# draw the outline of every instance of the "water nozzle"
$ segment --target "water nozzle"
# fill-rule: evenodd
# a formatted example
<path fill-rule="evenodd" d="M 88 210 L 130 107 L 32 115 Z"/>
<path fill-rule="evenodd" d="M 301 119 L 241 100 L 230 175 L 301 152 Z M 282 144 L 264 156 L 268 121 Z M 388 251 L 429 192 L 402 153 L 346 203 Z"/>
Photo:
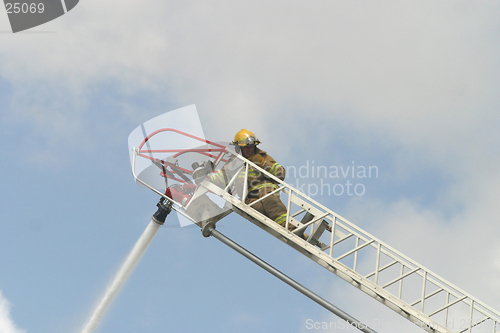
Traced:
<path fill-rule="evenodd" d="M 166 217 L 169 215 L 172 209 L 172 203 L 170 200 L 166 200 L 162 197 L 158 203 L 157 204 L 158 209 L 155 213 L 152 218 L 153 221 L 161 225 L 163 225 L 165 222 Z"/>

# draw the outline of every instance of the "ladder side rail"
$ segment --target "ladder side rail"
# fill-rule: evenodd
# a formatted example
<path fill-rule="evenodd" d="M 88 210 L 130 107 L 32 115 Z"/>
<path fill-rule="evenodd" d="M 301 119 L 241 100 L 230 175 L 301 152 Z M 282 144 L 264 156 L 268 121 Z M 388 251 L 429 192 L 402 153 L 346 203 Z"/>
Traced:
<path fill-rule="evenodd" d="M 422 277 L 422 297 L 410 305 L 413 306 L 421 302 L 421 307 L 426 305 L 425 303 L 429 298 L 442 291 L 446 291 L 449 295 L 456 297 L 460 301 L 454 301 L 450 304 L 445 304 L 441 310 L 448 309 L 457 304 L 464 303 L 468 305 L 472 303 L 475 305 L 471 311 L 478 311 L 496 323 L 500 323 L 499 319 L 495 317 L 495 313 L 491 313 L 488 308 L 482 309 L 477 305 L 482 305 L 475 298 L 465 295 L 454 289 L 453 285 L 447 281 L 431 272 L 421 265 L 417 265 L 415 266 L 410 263 L 403 260 L 405 258 L 398 258 L 398 253 L 392 253 L 386 249 L 384 244 L 380 243 L 381 247 L 380 253 L 386 255 L 394 260 L 394 261 L 378 269 L 378 273 L 398 263 L 402 265 L 401 268 L 406 267 L 410 269 L 410 271 L 404 274 L 401 272 L 399 277 L 384 285 L 380 285 L 380 287 L 385 288 L 397 282 L 402 283 L 403 279 L 415 273 Z M 429 282 L 436 286 L 438 289 L 428 295 L 425 295 L 425 285 Z M 339 260 L 355 251 L 360 250 L 355 248 L 345 254 L 333 259 Z M 376 275 L 377 271 L 367 274 L 366 278 Z M 374 240 L 370 240 L 368 245 L 377 246 L 376 244 L 372 244 Z M 401 290 L 402 286 L 400 285 L 400 291 L 398 296 L 401 300 Z M 377 276 L 375 279 L 377 285 L 379 286 Z M 437 313 L 435 312 L 429 314 L 429 317 Z M 472 322 L 472 317 L 468 319 Z M 421 312 L 425 314 L 422 310 Z"/>
<path fill-rule="evenodd" d="M 289 232 L 265 216 L 244 204 L 238 199 L 213 184 L 209 183 L 206 187 L 234 205 L 238 208 L 281 236 L 283 240 L 291 241 L 295 244 L 305 243 L 301 249 L 309 254 L 308 256 L 322 266 L 326 268 L 348 282 L 377 300 L 414 322 L 423 325 L 424 330 L 433 333 L 437 332 L 435 327 L 438 327 L 437 331 L 443 333 L 453 333 L 451 330 L 447 329 L 424 314 L 413 308 L 387 291 L 381 288 L 340 262 L 329 256 L 318 248 L 304 241 L 294 234 Z M 430 328 L 424 326 L 431 322 L 437 326 Z"/>
<path fill-rule="evenodd" d="M 321 259 L 324 255 L 329 257 L 322 259 L 334 270 L 330 270 L 348 282 L 381 302 L 395 311 L 401 314 L 407 318 L 409 317 L 418 319 L 420 324 L 426 325 L 433 324 L 429 329 L 424 328 L 424 329 L 434 333 L 437 331 L 433 329 L 439 325 L 439 332 L 452 332 L 451 330 L 447 329 L 436 321 L 420 311 L 411 307 L 402 300 L 388 291 L 382 288 L 373 282 L 365 278 L 361 275 L 339 261 L 336 260 L 317 248 L 308 248 L 309 252 L 317 251 L 316 256 Z M 394 305 L 392 307 L 388 302 Z M 410 320 L 414 322 L 416 320 Z"/>
<path fill-rule="evenodd" d="M 374 241 L 381 244 L 381 253 L 399 261 L 401 265 L 409 268 L 412 266 L 418 267 L 418 269 L 413 268 L 414 272 L 422 276 L 423 280 L 423 286 L 428 281 L 448 292 L 455 297 L 460 298 L 462 292 L 448 281 L 442 278 L 428 269 L 407 257 L 398 251 L 389 246 L 353 224 L 339 215 L 317 203 L 297 190 L 285 183 L 284 185 L 290 192 L 283 191 L 291 198 L 301 196 L 327 211 L 325 217 L 333 222 L 335 222 L 345 230 L 351 233 L 358 238 L 359 238 L 375 247 Z M 467 297 L 475 302 L 480 303 L 478 300 L 467 294 Z M 404 277 L 396 280 L 402 282 Z M 291 212 L 288 206 L 288 216 Z M 423 302 L 428 299 L 423 296 Z M 482 313 L 488 316 L 491 316 L 491 314 Z M 401 258 L 407 260 L 406 264 Z M 428 274 L 435 278 L 427 277 Z M 266 172 L 263 168 L 260 172 Z M 355 231 L 362 231 L 359 234 Z M 345 223 L 345 224 L 338 222 L 340 221 Z M 444 282 L 447 286 L 443 286 Z M 458 295 L 455 291 L 459 291 Z M 447 288 L 448 285 L 452 288 Z M 352 229 L 348 227 L 355 227 Z M 342 254 L 341 258 L 345 256 Z M 319 222 L 322 219 L 318 219 Z M 332 217 L 329 216 L 331 213 Z"/>
<path fill-rule="evenodd" d="M 446 309 L 447 310 L 456 305 L 463 303 L 471 307 L 471 312 L 476 311 L 483 314 L 496 323 L 500 323 L 500 318 L 496 315 L 495 311 L 491 311 L 489 307 L 486 306 L 473 297 L 466 293 L 461 293 L 460 290 L 454 290 L 454 285 L 445 280 L 421 266 L 412 269 L 412 266 L 404 266 L 412 270 L 411 273 L 415 273 L 422 276 L 424 286 L 427 281 L 435 285 L 438 289 L 422 298 L 410 304 L 412 307 L 423 300 L 424 302 L 431 297 L 442 291 L 447 291 L 447 299 L 444 306 L 439 309 L 428 314 L 430 317 Z M 450 295 L 457 299 L 450 303 L 449 298 Z M 392 281 L 382 287 L 384 288 L 396 281 Z M 470 321 L 472 321 L 472 317 L 469 317 Z M 410 274 L 404 273 L 408 276 Z"/>
<path fill-rule="evenodd" d="M 490 307 L 454 285 L 430 270 L 419 264 L 402 253 L 396 250 L 377 238 L 370 234 L 351 222 L 331 210 L 302 193 L 298 190 L 258 166 L 254 163 L 246 159 L 240 155 L 236 155 L 236 157 L 249 164 L 254 168 L 264 173 L 267 177 L 272 179 L 279 183 L 284 187 L 285 187 L 298 196 L 300 196 L 309 201 L 318 208 L 331 213 L 334 216 L 354 229 L 365 235 L 369 238 L 380 244 L 385 248 L 411 263 L 415 266 L 419 267 L 436 278 L 440 281 L 443 282 L 452 288 L 478 303 L 500 318 L 500 313 Z M 386 251 L 382 251 L 387 255 Z"/>
<path fill-rule="evenodd" d="M 467 304 L 470 308 L 470 316 L 469 321 L 473 322 L 472 321 L 474 312 L 475 311 L 484 315 L 488 317 L 484 320 L 491 319 L 495 323 L 500 323 L 500 318 L 496 314 L 494 310 L 493 312 L 482 304 L 475 298 L 467 295 L 453 294 L 447 289 L 440 286 L 432 279 L 426 279 L 440 288 L 442 288 L 435 291 L 436 294 L 444 290 L 447 292 L 447 296 L 446 305 L 439 309 L 439 311 L 433 311 L 432 313 L 428 314 L 430 317 L 444 310 L 448 311 L 450 309 L 454 306 L 456 307 L 460 304 Z M 456 297 L 457 299 L 449 303 L 449 295 Z M 429 295 L 426 299 L 430 297 L 434 295 Z"/>
<path fill-rule="evenodd" d="M 455 291 L 453 289 L 443 285 L 442 282 L 448 283 L 446 281 L 438 280 L 427 276 L 429 272 L 425 271 L 421 272 L 422 268 L 417 267 L 406 273 L 401 277 L 382 286 L 384 288 L 394 283 L 398 280 L 402 281 L 406 277 L 414 273 L 422 276 L 423 280 L 422 295 L 424 295 L 425 285 L 427 281 L 438 287 L 435 291 L 422 297 L 410 304 L 410 306 L 414 306 L 419 303 L 421 303 L 421 307 L 425 306 L 425 302 L 433 296 L 443 291 L 447 291 L 447 297 L 445 301 L 445 305 L 434 311 L 427 314 L 430 317 L 444 310 L 448 311 L 449 309 L 462 303 L 471 306 L 471 314 L 476 311 L 488 317 L 484 320 L 490 319 L 495 323 L 500 323 L 499 318 L 487 308 L 481 307 L 481 304 L 477 304 L 477 300 L 473 298 Z M 450 295 L 455 297 L 457 299 L 450 303 L 449 298 Z M 446 324 L 447 318 L 447 314 L 444 321 Z M 472 322 L 472 316 L 468 320 Z M 401 293 L 399 293 L 399 298 L 401 298 Z M 370 276 L 374 274 L 375 273 L 371 273 Z M 385 268 L 381 268 L 380 271 Z M 404 266 L 411 269 L 410 267 Z"/>
<path fill-rule="evenodd" d="M 402 264 L 401 268 L 407 267 L 412 270 L 408 273 L 400 272 L 400 277 L 381 287 L 384 288 L 398 281 L 400 282 L 400 286 L 398 296 L 398 298 L 401 298 L 402 284 L 402 280 L 406 277 L 414 273 L 416 273 L 423 277 L 422 286 L 422 297 L 412 304 L 410 305 L 413 306 L 424 300 L 423 306 L 425 306 L 425 301 L 436 294 L 442 291 L 447 291 L 449 297 L 450 294 L 460 300 L 460 302 L 453 302 L 453 304 L 446 304 L 443 308 L 449 309 L 452 306 L 461 302 L 467 304 L 467 296 L 465 297 L 451 287 L 445 286 L 441 283 L 450 284 L 447 281 L 439 277 L 433 278 L 428 276 L 430 272 L 420 265 L 417 267 L 412 269 L 412 265 L 405 262 L 390 252 L 389 252 L 382 247 L 381 252 L 395 260 L 393 262 L 377 270 L 380 272 L 397 263 Z M 488 317 L 484 320 L 491 319 L 495 324 L 499 322 L 492 313 L 489 313 L 475 306 L 473 310 L 481 313 Z M 428 281 L 435 285 L 438 289 L 428 295 L 425 295 L 425 286 Z M 355 249 L 348 252 L 348 253 L 337 258 L 338 260 L 353 252 L 359 249 Z M 365 277 L 368 278 L 372 276 L 377 272 L 373 272 Z M 476 304 L 476 300 L 469 298 L 472 303 Z M 345 230 L 349 232 L 353 230 Z M 473 321 L 471 317 L 469 321 Z M 435 313 L 430 314 L 434 315 Z"/>
<path fill-rule="evenodd" d="M 486 313 L 479 308 L 473 308 L 473 310 L 477 311 L 486 316 L 482 319 L 471 325 L 471 328 L 475 327 L 479 325 L 488 320 L 492 321 L 495 326 L 499 322 L 492 317 L 492 316 Z M 429 314 L 429 318 L 430 317 L 444 310 L 448 311 L 452 306 L 466 301 L 466 297 L 464 296 L 456 300 L 449 304 L 447 304 L 443 307 L 436 310 Z M 425 299 L 427 299 L 446 290 L 442 289 L 438 289 L 433 292 L 425 296 Z M 421 302 L 421 299 L 419 299 L 410 304 L 412 307 Z M 449 293 L 447 293 L 446 303 L 450 302 L 449 301 Z M 447 321 L 447 315 L 445 315 L 444 323 L 448 322 Z M 467 328 L 459 332 L 460 333 L 464 332 L 469 329 Z M 470 317 L 469 320 L 472 324 L 472 317 Z M 471 312 L 472 315 L 472 309 Z"/>
<path fill-rule="evenodd" d="M 474 305 L 481 305 L 484 309 L 489 311 L 489 314 L 479 310 L 478 306 L 474 306 L 474 309 L 488 316 L 496 322 L 500 323 L 500 314 L 489 306 L 480 301 L 468 293 L 457 287 L 445 279 L 418 263 L 374 237 L 373 237 L 368 233 L 363 231 L 363 234 L 370 238 L 365 238 L 355 232 L 355 231 L 344 225 L 340 222 L 348 223 L 349 227 L 351 225 L 348 221 L 341 217 L 340 217 L 334 221 L 346 231 L 353 233 L 355 236 L 359 237 L 365 241 L 369 241 L 368 239 L 374 240 L 382 245 L 381 252 L 382 253 L 399 262 L 406 267 L 412 269 L 419 267 L 421 271 L 417 271 L 416 273 L 422 276 L 427 274 L 426 280 L 448 292 L 453 296 L 460 299 L 463 296 L 474 302 Z M 327 219 L 333 220 L 328 215 Z M 375 247 L 377 245 L 373 244 L 371 245 Z"/>
<path fill-rule="evenodd" d="M 412 260 L 406 261 L 403 259 L 410 259 L 402 256 L 400 252 L 396 251 L 382 242 L 380 242 L 382 246 L 381 249 L 381 253 L 390 257 L 402 265 L 402 267 L 408 267 L 423 278 L 423 286 L 425 286 L 428 281 L 438 287 L 438 291 L 445 290 L 455 297 L 460 299 L 463 294 L 447 281 L 421 265 Z M 364 240 L 366 242 L 373 243 L 374 238 L 370 239 L 370 234 L 363 232 L 364 235 L 359 234 L 343 223 L 337 222 L 338 220 L 329 216 L 326 218 L 332 221 L 332 225 L 335 222 L 345 230 L 360 239 Z M 402 290 L 402 280 L 411 274 L 407 274 L 393 281 L 394 282 L 400 281 L 400 290 Z M 423 306 L 425 306 L 425 301 L 429 299 L 432 296 L 425 297 L 424 287 L 422 287 Z M 304 207 L 303 203 L 307 203 L 304 201 L 295 199 L 294 202 L 300 206 Z M 494 321 L 494 315 L 485 313 L 479 310 L 475 307 L 474 309 L 488 316 Z M 480 303 L 468 294 L 468 297 L 476 303 Z M 346 222 L 341 217 L 339 221 Z M 341 255 L 338 259 L 345 257 L 345 255 Z M 384 288 L 393 283 L 381 287 Z M 357 254 L 357 249 L 354 249 L 355 253 Z M 375 248 L 378 245 L 372 244 Z M 422 297 L 417 303 L 422 301 Z M 352 253 L 352 250 L 348 253 L 348 254 Z M 379 272 L 383 270 L 379 268 Z"/>
<path fill-rule="evenodd" d="M 428 280 L 435 284 L 439 283 L 441 288 L 442 286 L 441 283 L 445 283 L 449 288 L 442 287 L 447 290 L 450 290 L 455 297 L 457 292 L 468 297 L 468 298 L 473 299 L 487 309 L 500 318 L 500 313 L 483 303 L 450 282 L 441 277 L 437 274 L 423 266 L 407 256 L 391 247 L 382 241 L 379 240 L 366 232 L 362 232 L 369 237 L 372 237 L 383 246 L 382 252 L 387 255 L 395 259 L 394 254 L 407 262 L 406 267 L 413 265 L 413 267 L 419 267 L 428 274 L 432 275 L 433 278 L 428 278 Z M 353 224 L 341 217 L 338 218 L 343 222 L 350 225 Z M 409 262 L 412 265 L 408 265 Z M 399 259 L 399 261 L 403 261 Z"/>
<path fill-rule="evenodd" d="M 495 316 L 495 312 L 488 311 L 488 307 L 481 308 L 478 306 L 482 306 L 485 304 L 476 304 L 481 302 L 467 294 L 460 293 L 460 290 L 454 290 L 454 286 L 452 284 L 428 270 L 424 267 L 420 265 L 415 266 L 400 260 L 391 253 L 387 251 L 382 247 L 380 252 L 395 260 L 402 265 L 410 269 L 410 271 L 402 275 L 398 278 L 380 287 L 384 288 L 398 281 L 402 282 L 404 278 L 414 273 L 420 275 L 423 279 L 423 286 L 428 281 L 437 287 L 437 290 L 426 297 L 424 297 L 424 302 L 432 296 L 442 291 L 446 291 L 448 295 L 446 303 L 443 307 L 436 311 L 429 313 L 429 317 L 436 314 L 444 309 L 448 309 L 455 305 L 462 303 L 469 305 L 471 301 L 475 305 L 473 309 L 487 316 L 496 323 L 500 323 L 500 319 Z M 456 299 L 449 304 L 449 295 L 456 297 Z M 418 300 L 409 305 L 413 306 L 422 301 L 422 297 Z M 373 272 L 366 276 L 368 278 L 377 273 Z M 378 270 L 380 272 L 388 267 L 384 266 Z M 396 264 L 394 262 L 388 265 Z M 402 298 L 400 294 L 398 298 Z"/>
<path fill-rule="evenodd" d="M 310 204 L 316 206 L 318 210 L 323 210 L 330 213 L 335 219 L 334 221 L 344 228 L 358 231 L 361 234 L 367 237 L 367 239 L 374 240 L 372 243 L 378 243 L 381 249 L 381 253 L 397 259 L 394 256 L 400 257 L 399 261 L 404 262 L 400 259 L 403 259 L 408 262 L 404 265 L 407 267 L 411 266 L 418 267 L 423 271 L 418 274 L 432 275 L 435 278 L 428 278 L 428 280 L 439 287 L 451 292 L 454 297 L 455 293 L 453 290 L 469 298 L 473 304 L 477 303 L 487 310 L 491 312 L 492 320 L 499 321 L 498 319 L 494 319 L 494 317 L 500 318 L 500 314 L 495 310 L 490 307 L 438 275 L 432 271 L 419 264 L 415 261 L 398 251 L 378 239 L 346 219 L 302 193 L 296 189 L 268 172 L 254 163 L 239 155 L 235 155 L 236 157 L 249 164 L 255 169 L 265 174 L 268 178 L 272 179 L 289 190 L 289 192 L 283 191 L 285 193 L 292 196 L 295 194 L 298 198 L 299 196 L 310 202 Z M 342 226 L 337 220 L 346 224 L 348 226 Z M 292 214 L 288 210 L 287 215 Z M 442 283 L 447 286 L 443 288 Z M 357 233 L 351 231 L 355 235 Z M 471 311 L 475 311 L 473 307 Z M 325 255 L 327 253 L 321 252 Z M 359 237 L 362 239 L 365 237 Z"/>

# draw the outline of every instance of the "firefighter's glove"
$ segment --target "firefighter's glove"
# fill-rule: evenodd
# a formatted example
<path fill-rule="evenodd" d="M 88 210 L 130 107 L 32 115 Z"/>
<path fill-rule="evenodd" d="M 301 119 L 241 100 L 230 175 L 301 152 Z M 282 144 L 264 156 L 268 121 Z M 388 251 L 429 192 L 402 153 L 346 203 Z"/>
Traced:
<path fill-rule="evenodd" d="M 250 158 L 249 159 L 250 161 L 254 163 L 258 166 L 262 168 L 264 168 L 266 164 L 266 162 L 264 158 L 259 154 L 256 154 Z"/>
<path fill-rule="evenodd" d="M 211 174 L 214 170 L 214 165 L 212 161 L 207 161 L 209 162 L 204 162 L 201 166 L 197 163 L 193 163 L 193 168 L 195 169 L 192 175 L 193 178 L 196 184 L 200 184 L 205 178 L 206 176 Z"/>

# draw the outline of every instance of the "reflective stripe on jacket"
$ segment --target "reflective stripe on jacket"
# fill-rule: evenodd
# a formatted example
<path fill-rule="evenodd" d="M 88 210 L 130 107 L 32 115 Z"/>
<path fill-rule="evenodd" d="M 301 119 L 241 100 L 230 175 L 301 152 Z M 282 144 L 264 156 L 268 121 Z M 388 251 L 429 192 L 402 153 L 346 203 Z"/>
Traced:
<path fill-rule="evenodd" d="M 271 174 L 277 178 L 281 180 L 285 180 L 285 171 L 284 167 L 279 164 L 269 155 L 264 151 L 256 148 L 256 154 L 255 154 L 249 158 L 250 161 L 257 164 L 263 169 Z M 279 187 L 278 182 L 273 179 L 268 177 L 263 173 L 253 169 L 254 168 L 249 168 L 248 179 L 248 184 L 249 192 L 255 191 L 260 189 L 266 186 L 274 187 L 276 189 Z"/>
<path fill-rule="evenodd" d="M 256 153 L 248 159 L 276 177 L 281 180 L 285 179 L 285 168 L 279 164 L 269 155 L 264 151 L 256 148 Z M 270 186 L 276 189 L 279 187 L 277 181 L 268 177 L 258 170 L 249 167 L 248 174 L 248 191 L 250 192 L 258 190 L 266 186 Z M 234 175 L 230 173 L 226 165 L 210 176 L 210 181 L 220 187 L 226 186 Z M 237 181 L 243 181 L 245 174 L 244 168 L 237 177 Z"/>

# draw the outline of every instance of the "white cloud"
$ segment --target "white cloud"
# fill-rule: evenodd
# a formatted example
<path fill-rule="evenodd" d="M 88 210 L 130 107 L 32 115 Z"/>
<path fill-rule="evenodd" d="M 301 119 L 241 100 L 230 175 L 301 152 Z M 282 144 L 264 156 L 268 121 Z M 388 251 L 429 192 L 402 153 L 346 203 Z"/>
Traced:
<path fill-rule="evenodd" d="M 304 120 L 304 110 L 317 110 L 308 114 L 311 118 L 345 122 L 361 132 L 368 128 L 378 134 L 396 138 L 403 144 L 422 149 L 437 141 L 429 153 L 435 158 L 446 156 L 451 147 L 472 145 L 468 138 L 476 135 L 488 110 L 476 110 L 477 100 L 486 98 L 492 87 L 490 71 L 499 58 L 491 37 L 492 20 L 495 4 L 472 5 L 466 2 L 445 2 L 365 3 L 334 1 L 263 2 L 193 1 L 181 5 L 152 0 L 140 3 L 132 1 L 87 2 L 63 17 L 42 27 L 55 30 L 55 34 L 19 36 L 6 40 L 0 72 L 20 89 L 19 100 L 40 104 L 32 97 L 42 84 L 53 86 L 53 92 L 46 95 L 70 102 L 66 104 L 46 106 L 45 115 L 57 119 L 71 107 L 74 120 L 62 117 L 60 128 L 76 128 L 78 133 L 82 132 L 79 114 L 89 114 L 85 106 L 89 86 L 110 82 L 126 95 L 142 89 L 159 94 L 163 92 L 179 106 L 195 103 L 207 113 L 206 122 L 217 130 L 228 125 L 239 129 L 243 124 L 266 132 L 272 125 L 265 125 L 266 118 L 275 121 L 292 117 Z M 27 109 L 26 119 L 38 123 L 38 117 L 30 117 L 35 111 Z M 135 117 L 138 123 L 145 120 L 124 111 L 116 116 Z M 286 122 L 298 129 L 303 123 Z"/>
<path fill-rule="evenodd" d="M 22 333 L 27 331 L 18 328 L 13 321 L 10 314 L 11 306 L 9 301 L 3 296 L 0 290 L 0 333 Z"/>

